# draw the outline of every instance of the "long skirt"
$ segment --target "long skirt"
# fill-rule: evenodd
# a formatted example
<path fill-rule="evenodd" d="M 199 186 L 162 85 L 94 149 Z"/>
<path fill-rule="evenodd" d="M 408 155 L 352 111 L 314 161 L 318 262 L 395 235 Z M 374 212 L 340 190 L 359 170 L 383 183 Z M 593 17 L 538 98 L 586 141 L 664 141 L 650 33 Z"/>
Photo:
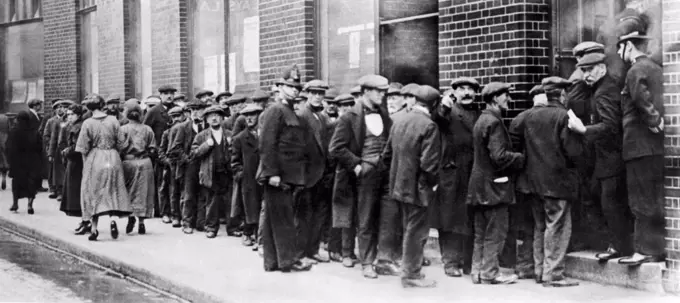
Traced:
<path fill-rule="evenodd" d="M 83 173 L 81 185 L 81 206 L 83 213 L 83 219 L 89 220 L 94 216 L 108 215 L 117 216 L 128 216 L 132 211 L 129 196 L 125 184 L 122 165 L 120 157 L 117 151 L 113 149 L 102 149 L 94 148 L 88 155 L 83 165 Z"/>
<path fill-rule="evenodd" d="M 127 160 L 123 161 L 123 169 L 125 180 L 125 184 L 129 194 L 132 210 L 132 215 L 145 218 L 153 217 L 154 211 L 154 204 L 156 200 L 155 180 L 154 169 L 151 161 L 148 157 L 143 159 Z"/>
<path fill-rule="evenodd" d="M 80 201 L 83 165 L 82 158 L 79 154 L 67 160 L 67 164 L 65 172 L 62 199 L 60 207 L 60 210 L 68 216 L 78 217 L 82 216 L 81 202 Z"/>

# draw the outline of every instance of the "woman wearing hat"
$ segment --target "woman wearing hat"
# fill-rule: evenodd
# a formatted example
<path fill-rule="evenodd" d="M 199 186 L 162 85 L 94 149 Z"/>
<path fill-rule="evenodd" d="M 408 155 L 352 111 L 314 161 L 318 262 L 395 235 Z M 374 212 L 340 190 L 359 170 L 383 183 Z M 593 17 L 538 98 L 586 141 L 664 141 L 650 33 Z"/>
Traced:
<path fill-rule="evenodd" d="M 42 142 L 33 125 L 31 125 L 31 114 L 27 111 L 22 111 L 17 116 L 17 123 L 14 129 L 10 132 L 7 143 L 7 151 L 10 167 L 9 175 L 13 180 L 12 184 L 13 202 L 10 211 L 18 211 L 18 200 L 24 198 L 28 198 L 28 214 L 34 214 L 33 203 L 38 190 L 41 186 L 43 170 Z"/>
<path fill-rule="evenodd" d="M 103 215 L 118 216 L 128 216 L 132 211 L 128 194 L 125 184 L 121 159 L 118 151 L 125 146 L 125 139 L 120 130 L 120 126 L 118 120 L 102 111 L 105 105 L 103 98 L 97 96 L 85 104 L 92 113 L 92 117 L 84 122 L 76 144 L 75 151 L 81 153 L 84 159 L 81 189 L 81 205 L 84 219 L 91 219 L 92 225 L 92 232 L 88 240 L 96 241 L 99 234 L 97 227 L 99 217 Z M 116 222 L 112 220 L 110 226 L 112 238 L 117 239 L 119 234 Z"/>
<path fill-rule="evenodd" d="M 67 119 L 69 123 L 65 129 L 63 142 L 59 150 L 66 162 L 66 167 L 64 179 L 63 195 L 60 207 L 60 211 L 64 212 L 67 216 L 82 217 L 81 198 L 80 200 L 83 168 L 83 159 L 81 154 L 75 151 L 77 141 L 84 121 L 83 116 L 86 110 L 82 105 L 75 104 L 70 106 L 66 112 Z M 78 235 L 85 234 L 91 230 L 91 224 L 88 218 L 84 218 L 74 232 Z"/>

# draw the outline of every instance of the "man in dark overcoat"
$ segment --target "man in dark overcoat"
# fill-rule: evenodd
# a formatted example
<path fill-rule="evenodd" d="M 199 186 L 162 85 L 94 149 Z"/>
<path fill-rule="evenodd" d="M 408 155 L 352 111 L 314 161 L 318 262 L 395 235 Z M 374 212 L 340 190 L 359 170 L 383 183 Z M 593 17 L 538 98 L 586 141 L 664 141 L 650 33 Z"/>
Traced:
<path fill-rule="evenodd" d="M 589 143 L 594 148 L 595 156 L 595 164 L 594 177 L 598 182 L 599 192 L 595 193 L 599 195 L 606 222 L 610 244 L 606 252 L 597 254 L 597 258 L 603 261 L 624 256 L 628 256 L 633 253 L 631 236 L 632 231 L 630 210 L 627 201 L 626 183 L 624 167 L 622 156 L 622 133 L 621 124 L 622 118 L 620 89 L 616 80 L 610 74 L 607 68 L 604 53 L 592 53 L 584 56 L 577 65 L 584 73 L 584 81 L 595 90 L 592 97 L 593 108 L 591 124 L 575 131 L 584 134 Z"/>
<path fill-rule="evenodd" d="M 424 246 L 429 235 L 428 216 L 428 206 L 434 198 L 434 189 L 437 185 L 440 164 L 441 142 L 438 126 L 432 120 L 430 112 L 439 97 L 439 91 L 429 86 L 420 86 L 414 93 L 418 101 L 409 112 L 404 114 L 391 128 L 388 142 L 383 153 L 383 160 L 389 168 L 389 195 L 392 200 L 400 204 L 401 224 L 404 228 L 402 248 L 403 262 L 403 273 L 401 281 L 403 287 L 435 287 L 436 281 L 426 279 L 421 272 L 424 256 Z"/>
<path fill-rule="evenodd" d="M 311 141 L 305 120 L 298 117 L 294 109 L 300 106 L 295 104 L 301 85 L 297 82 L 286 79 L 281 87 L 281 102 L 270 106 L 265 112 L 262 118 L 263 123 L 258 144 L 260 152 L 260 163 L 256 177 L 258 181 L 264 188 L 264 203 L 265 213 L 262 233 L 264 253 L 264 271 L 271 271 L 280 270 L 284 272 L 309 270 L 312 264 L 305 262 L 298 257 L 297 241 L 296 236 L 295 208 L 296 200 L 306 185 L 308 160 Z"/>
<path fill-rule="evenodd" d="M 46 149 L 48 160 L 52 167 L 51 182 L 53 185 L 54 193 L 58 196 L 54 197 L 61 202 L 65 169 L 65 164 L 58 146 L 60 133 L 67 123 L 65 113 L 67 108 L 75 102 L 68 100 L 60 100 L 52 105 L 55 114 L 51 119 L 55 119 L 54 122 L 49 124 L 50 128 L 45 131 L 50 133 L 49 138 L 50 140 Z"/>
<path fill-rule="evenodd" d="M 49 148 L 55 125 L 59 123 L 60 118 L 55 112 L 51 117 L 47 119 L 39 119 L 44 122 L 40 124 L 40 128 L 39 133 L 42 137 L 42 146 L 44 150 L 44 153 L 47 166 L 47 171 L 48 187 L 50 192 L 49 199 L 55 199 L 58 195 L 56 185 L 54 183 L 53 172 L 54 166 L 49 159 L 50 151 L 49 153 Z M 54 99 L 51 104 L 56 104 L 63 99 Z M 30 106 L 28 111 L 33 112 Z M 32 119 L 31 122 L 37 121 Z M 36 117 L 38 112 L 36 110 Z M 40 107 L 42 110 L 42 105 Z"/>
<path fill-rule="evenodd" d="M 236 94 L 231 96 L 221 104 L 228 106 L 230 113 L 229 117 L 223 122 L 223 127 L 233 132 L 235 135 L 239 133 L 243 130 L 247 128 L 247 123 L 245 122 L 245 118 L 240 116 L 240 110 L 244 108 L 246 100 L 246 96 L 241 94 Z"/>
<path fill-rule="evenodd" d="M 333 226 L 339 228 L 351 228 L 355 213 L 357 217 L 358 243 L 363 276 L 370 279 L 378 278 L 373 264 L 377 256 L 379 233 L 384 231 L 386 237 L 397 232 L 393 229 L 378 229 L 380 221 L 380 206 L 395 207 L 394 203 L 388 203 L 388 179 L 380 157 L 387 140 L 391 123 L 386 107 L 381 106 L 385 93 L 389 86 L 386 78 L 376 75 L 368 75 L 360 78 L 361 96 L 353 109 L 340 117 L 330 144 L 329 153 L 342 167 L 336 171 L 336 186 L 333 201 L 334 212 Z M 395 273 L 399 271 L 394 263 L 379 264 L 386 272 Z"/>
<path fill-rule="evenodd" d="M 478 105 L 474 103 L 480 85 L 475 78 L 462 77 L 453 80 L 451 84 L 456 101 L 450 107 L 443 103 L 434 114 L 438 114 L 447 122 L 441 126 L 443 150 L 439 186 L 437 197 L 430 208 L 430 220 L 431 228 L 437 229 L 439 233 L 439 242 L 446 275 L 453 277 L 461 277 L 464 270 L 468 273 L 472 255 L 472 219 L 469 215 L 469 210 L 466 204 L 468 185 L 473 162 L 472 131 L 480 113 Z"/>
<path fill-rule="evenodd" d="M 172 223 L 176 227 L 180 227 L 181 213 L 179 206 L 179 196 L 181 192 L 176 188 L 175 167 L 168 155 L 170 145 L 173 141 L 178 128 L 175 126 L 185 121 L 185 108 L 177 106 L 168 111 L 172 120 L 170 128 L 164 131 L 161 140 L 158 151 L 159 165 L 163 165 L 163 173 L 161 183 L 159 187 L 159 194 L 160 212 L 162 216 L 162 222 L 167 224 Z"/>
<path fill-rule="evenodd" d="M 568 130 L 568 113 L 564 105 L 564 89 L 570 84 L 568 80 L 557 77 L 551 79 L 542 83 L 548 99 L 548 105 L 530 109 L 530 114 L 526 115 L 523 120 L 513 123 L 513 138 L 521 144 L 525 154 L 525 165 L 523 173 L 527 177 L 531 193 L 537 198 L 532 201 L 532 211 L 535 222 L 534 241 L 535 278 L 538 283 L 544 283 L 544 286 L 573 286 L 579 283 L 567 279 L 564 275 L 565 258 L 571 235 L 571 201 L 578 199 L 579 177 L 576 167 L 576 162 L 582 154 L 584 147 L 583 136 Z"/>

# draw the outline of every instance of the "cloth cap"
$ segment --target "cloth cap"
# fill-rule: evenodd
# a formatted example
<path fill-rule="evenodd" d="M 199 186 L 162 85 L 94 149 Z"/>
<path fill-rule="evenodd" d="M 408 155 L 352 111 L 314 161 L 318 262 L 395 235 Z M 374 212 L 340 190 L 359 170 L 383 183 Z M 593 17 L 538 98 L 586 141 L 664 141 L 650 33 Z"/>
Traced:
<path fill-rule="evenodd" d="M 529 91 L 529 95 L 531 99 L 532 98 L 537 95 L 546 93 L 542 85 L 536 85 Z"/>
<path fill-rule="evenodd" d="M 58 107 L 68 107 L 76 103 L 72 101 L 64 99 L 65 100 L 60 100 L 52 104 L 52 108 L 55 109 Z"/>
<path fill-rule="evenodd" d="M 200 99 L 201 98 L 207 95 L 208 96 L 212 96 L 215 94 L 212 91 L 204 89 L 201 89 L 196 93 L 195 97 Z"/>
<path fill-rule="evenodd" d="M 218 94 L 215 98 L 216 101 L 219 101 L 219 99 L 226 96 L 228 98 L 232 96 L 233 96 L 233 94 L 229 92 L 222 92 Z"/>
<path fill-rule="evenodd" d="M 434 104 L 439 98 L 440 96 L 440 92 L 436 89 L 428 85 L 423 85 L 418 87 L 415 91 L 415 97 L 420 101 L 425 103 L 430 106 Z"/>
<path fill-rule="evenodd" d="M 293 99 L 293 103 L 297 103 L 304 102 L 308 100 L 307 96 L 303 95 L 299 95 Z"/>
<path fill-rule="evenodd" d="M 36 105 L 44 103 L 43 102 L 43 101 L 39 99 L 37 99 L 33 98 L 35 99 L 30 99 L 27 103 L 28 106 L 31 107 Z"/>
<path fill-rule="evenodd" d="M 454 79 L 451 83 L 451 87 L 455 89 L 459 86 L 464 85 L 468 85 L 472 86 L 475 90 L 478 90 L 480 86 L 479 82 L 474 78 L 470 77 L 461 77 Z"/>
<path fill-rule="evenodd" d="M 262 90 L 256 90 L 251 97 L 251 99 L 255 102 L 264 102 L 269 100 L 270 98 L 270 94 Z"/>
<path fill-rule="evenodd" d="M 221 107 L 217 105 L 215 105 L 208 107 L 203 113 L 203 117 L 207 117 L 210 114 L 216 113 L 222 115 L 220 116 L 225 116 L 226 114 L 222 108 L 223 107 Z"/>
<path fill-rule="evenodd" d="M 160 97 L 155 95 L 154 95 L 147 97 L 142 103 L 146 105 L 147 105 L 151 104 L 156 105 L 160 104 Z"/>
<path fill-rule="evenodd" d="M 355 103 L 354 98 L 351 94 L 342 94 L 333 99 L 336 102 L 340 105 L 352 105 Z"/>
<path fill-rule="evenodd" d="M 652 39 L 652 37 L 644 35 L 645 34 L 638 31 L 633 31 L 633 32 L 620 36 L 619 41 L 616 43 L 620 43 L 631 40 L 648 40 Z"/>
<path fill-rule="evenodd" d="M 186 96 L 185 95 L 180 93 L 181 94 L 178 94 L 173 97 L 173 101 L 177 101 L 186 100 Z"/>
<path fill-rule="evenodd" d="M 105 103 L 108 104 L 120 104 L 122 99 L 120 94 L 114 93 L 107 97 Z"/>
<path fill-rule="evenodd" d="M 389 82 L 387 78 L 377 75 L 372 74 L 370 75 L 366 75 L 362 77 L 358 80 L 358 84 L 363 88 L 377 89 L 382 90 L 387 90 L 389 87 Z"/>
<path fill-rule="evenodd" d="M 334 88 L 331 88 L 325 92 L 324 99 L 326 102 L 331 103 L 335 103 L 335 98 L 339 96 L 340 95 L 338 90 Z"/>
<path fill-rule="evenodd" d="M 253 103 L 248 103 L 240 112 L 240 114 L 244 115 L 253 114 L 257 114 L 263 111 L 263 109 L 260 105 Z"/>
<path fill-rule="evenodd" d="M 407 96 L 405 95 L 415 96 L 416 92 L 420 86 L 420 85 L 414 83 L 410 83 L 405 86 L 400 90 L 400 94 Z"/>
<path fill-rule="evenodd" d="M 197 110 L 202 109 L 207 107 L 209 106 L 205 103 L 197 99 L 195 99 L 193 100 L 187 104 L 187 108 L 191 110 Z"/>
<path fill-rule="evenodd" d="M 173 93 L 177 91 L 177 90 L 174 86 L 167 84 L 165 85 L 163 85 L 158 88 L 158 92 L 161 93 Z"/>
<path fill-rule="evenodd" d="M 246 101 L 246 97 L 244 95 L 238 94 L 234 94 L 236 95 L 233 95 L 226 100 L 226 104 L 229 105 L 234 105 L 245 102 Z"/>
<path fill-rule="evenodd" d="M 589 53 L 582 57 L 577 64 L 577 67 L 587 67 L 595 65 L 600 63 L 604 63 L 605 61 L 605 54 L 601 53 Z"/>
<path fill-rule="evenodd" d="M 285 85 L 295 87 L 300 89 L 302 86 L 298 67 L 294 63 L 294 65 L 284 68 L 282 71 L 280 79 L 275 82 L 275 84 L 280 85 Z"/>
<path fill-rule="evenodd" d="M 576 45 L 573 49 L 573 55 L 579 57 L 583 56 L 589 53 L 595 52 L 599 52 L 603 53 L 604 51 L 604 45 L 602 44 L 590 41 L 586 41 Z"/>
<path fill-rule="evenodd" d="M 182 115 L 185 111 L 186 110 L 182 107 L 178 106 L 171 108 L 168 112 L 169 115 L 175 117 L 173 116 L 178 116 Z"/>
<path fill-rule="evenodd" d="M 327 91 L 329 88 L 327 84 L 324 81 L 316 79 L 306 83 L 303 90 L 306 91 Z"/>
<path fill-rule="evenodd" d="M 560 77 L 554 76 L 550 77 L 548 77 L 543 79 L 541 84 L 543 89 L 546 93 L 551 93 L 556 91 L 565 89 L 571 86 L 571 82 L 568 80 Z"/>
<path fill-rule="evenodd" d="M 351 89 L 350 90 L 350 94 L 355 95 L 361 94 L 361 86 L 358 85 L 356 86 Z"/>
<path fill-rule="evenodd" d="M 401 88 L 400 88 L 390 85 L 390 86 L 387 91 L 386 96 L 395 95 L 401 95 Z"/>
<path fill-rule="evenodd" d="M 481 93 L 483 97 L 489 96 L 493 96 L 503 92 L 508 92 L 511 88 L 512 87 L 510 84 L 502 82 L 492 82 L 488 84 L 482 89 L 482 93 Z"/>

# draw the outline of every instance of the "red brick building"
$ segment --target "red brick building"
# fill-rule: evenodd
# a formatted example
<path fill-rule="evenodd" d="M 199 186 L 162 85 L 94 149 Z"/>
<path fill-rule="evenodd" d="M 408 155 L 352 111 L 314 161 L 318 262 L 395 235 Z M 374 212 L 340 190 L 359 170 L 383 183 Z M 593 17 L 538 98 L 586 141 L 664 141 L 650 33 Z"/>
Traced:
<path fill-rule="evenodd" d="M 601 26 L 631 2 L 650 13 L 657 30 L 663 29 L 664 68 L 666 73 L 667 167 L 666 194 L 668 242 L 667 281 L 680 288 L 680 89 L 680 23 L 673 17 L 680 13 L 680 0 L 334 0 L 7 0 L 0 3 L 0 54 L 3 58 L 0 73 L 3 100 L 0 110 L 10 113 L 22 109 L 29 98 L 67 98 L 78 100 L 92 92 L 104 95 L 121 92 L 127 98 L 146 98 L 161 84 L 173 84 L 190 97 L 200 88 L 246 92 L 272 84 L 282 67 L 297 64 L 305 81 L 321 77 L 342 91 L 349 89 L 360 75 L 377 72 L 398 83 L 416 82 L 446 88 L 452 79 L 462 75 L 476 77 L 484 84 L 494 80 L 515 83 L 516 92 L 509 118 L 526 107 L 525 92 L 547 74 L 568 77 L 575 65 L 570 49 L 580 42 L 595 39 Z"/>

